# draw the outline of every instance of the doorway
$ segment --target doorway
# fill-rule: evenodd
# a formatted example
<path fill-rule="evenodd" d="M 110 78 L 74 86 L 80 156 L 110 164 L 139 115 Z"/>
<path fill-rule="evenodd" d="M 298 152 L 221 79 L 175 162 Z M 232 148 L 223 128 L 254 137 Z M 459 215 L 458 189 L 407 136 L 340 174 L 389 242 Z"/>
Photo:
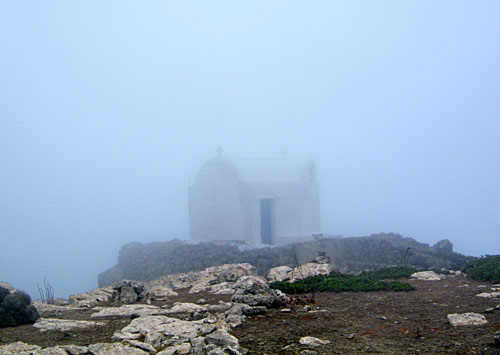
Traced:
<path fill-rule="evenodd" d="M 274 240 L 275 235 L 274 206 L 274 199 L 260 199 L 260 223 L 261 239 L 261 243 L 264 244 L 272 245 Z"/>

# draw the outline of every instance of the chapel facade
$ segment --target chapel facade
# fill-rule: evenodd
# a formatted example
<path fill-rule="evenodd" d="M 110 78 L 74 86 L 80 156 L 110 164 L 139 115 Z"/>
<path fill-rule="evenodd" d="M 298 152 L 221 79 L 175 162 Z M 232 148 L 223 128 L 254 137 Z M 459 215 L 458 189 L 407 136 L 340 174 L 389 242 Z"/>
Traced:
<path fill-rule="evenodd" d="M 308 239 L 320 232 L 320 215 L 319 192 L 314 161 L 309 161 L 299 164 L 283 159 L 232 159 L 219 157 L 207 161 L 202 165 L 189 189 L 189 215 L 190 237 L 192 241 L 234 240 L 252 244 L 280 245 Z"/>

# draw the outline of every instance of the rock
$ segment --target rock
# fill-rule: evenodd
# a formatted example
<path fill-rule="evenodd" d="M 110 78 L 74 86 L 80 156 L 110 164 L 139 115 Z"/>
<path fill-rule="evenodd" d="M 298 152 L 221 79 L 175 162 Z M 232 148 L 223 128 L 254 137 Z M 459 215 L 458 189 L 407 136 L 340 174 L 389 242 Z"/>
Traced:
<path fill-rule="evenodd" d="M 26 324 L 32 324 L 38 319 L 39 315 L 35 307 L 31 303 L 31 297 L 23 291 L 17 290 L 11 293 L 9 292 L 7 288 L 0 288 L 2 291 L 2 298 L 0 305 L 0 328 L 9 327 Z"/>
<path fill-rule="evenodd" d="M 322 263 L 312 262 L 298 266 L 293 269 L 287 266 L 282 266 L 271 269 L 268 274 L 266 278 L 270 281 L 287 281 L 292 282 L 296 280 L 306 278 L 312 276 L 323 275 L 327 275 L 335 270 L 334 266 L 328 263 Z"/>
<path fill-rule="evenodd" d="M 266 277 L 266 279 L 270 281 L 271 282 L 279 282 L 284 281 L 290 279 L 289 273 L 293 270 L 291 267 L 287 266 L 281 266 L 270 269 Z"/>
<path fill-rule="evenodd" d="M 220 347 L 231 347 L 236 349 L 239 347 L 239 343 L 237 338 L 230 334 L 225 330 L 220 329 L 210 334 L 205 337 L 205 341 L 209 344 L 213 344 Z"/>
<path fill-rule="evenodd" d="M 143 355 L 148 353 L 139 349 L 122 344 L 118 343 L 100 343 L 96 344 L 88 345 L 88 350 L 91 354 L 96 355 L 108 355 L 112 354 L 117 355 Z"/>
<path fill-rule="evenodd" d="M 100 303 L 104 302 L 108 302 L 111 298 L 114 290 L 110 287 L 97 288 L 99 289 L 92 290 L 86 293 L 72 295 L 69 297 L 69 301 L 70 305 L 74 305 L 78 307 L 90 308 L 96 306 Z"/>
<path fill-rule="evenodd" d="M 495 345 L 500 346 L 500 330 L 498 333 L 497 331 L 494 337 Z"/>
<path fill-rule="evenodd" d="M 203 304 L 207 303 L 205 299 L 201 298 L 196 302 L 199 304 Z"/>
<path fill-rule="evenodd" d="M 147 291 L 149 295 L 148 298 L 150 300 L 159 300 L 163 301 L 167 299 L 172 296 L 178 296 L 178 293 L 173 290 L 172 288 L 165 286 L 156 286 L 151 288 L 150 289 L 149 287 Z"/>
<path fill-rule="evenodd" d="M 411 277 L 417 280 L 426 281 L 439 281 L 446 278 L 446 276 L 445 275 L 437 274 L 433 271 L 420 271 L 422 272 L 417 272 L 412 274 Z"/>
<path fill-rule="evenodd" d="M 68 354 L 73 355 L 79 355 L 86 354 L 88 353 L 88 349 L 86 346 L 68 345 L 60 345 L 59 347 L 65 350 Z"/>
<path fill-rule="evenodd" d="M 135 315 L 139 316 L 146 315 L 157 315 L 168 314 L 168 311 L 156 306 L 151 305 L 139 304 L 133 305 L 125 305 L 118 307 L 103 307 L 95 308 L 98 312 L 91 315 L 91 318 L 116 317 L 129 317 Z"/>
<path fill-rule="evenodd" d="M 474 313 L 468 313 L 458 314 L 454 313 L 456 314 L 448 314 L 447 317 L 449 321 L 452 326 L 460 326 L 477 325 L 481 325 L 488 324 L 488 322 L 484 316 L 480 314 Z"/>
<path fill-rule="evenodd" d="M 146 301 L 148 295 L 148 291 L 144 288 L 144 282 L 127 280 L 123 280 L 112 285 L 113 293 L 110 301 L 116 301 L 124 303 L 129 304 Z"/>
<path fill-rule="evenodd" d="M 178 289 L 191 288 L 190 293 L 208 292 L 222 294 L 229 294 L 233 292 L 234 288 L 234 283 L 244 276 L 253 276 L 257 275 L 256 268 L 246 262 L 239 264 L 227 264 L 219 266 L 210 267 L 200 271 L 196 271 L 174 275 L 167 275 L 147 283 L 148 287 L 153 288 L 160 286 L 165 286 L 174 289 Z"/>
<path fill-rule="evenodd" d="M 175 302 L 172 308 L 166 310 L 166 314 L 173 314 L 178 313 L 182 314 L 182 319 L 189 320 L 198 320 L 203 318 L 207 316 L 208 312 L 207 308 L 203 306 L 191 303 Z"/>
<path fill-rule="evenodd" d="M 282 300 L 279 294 L 270 288 L 264 278 L 256 276 L 244 276 L 238 282 L 235 293 L 232 298 L 232 302 L 237 303 L 243 303 L 254 306 L 276 307 L 282 305 Z"/>
<path fill-rule="evenodd" d="M 114 340 L 136 340 L 139 338 L 144 338 L 144 342 L 156 348 L 178 345 L 197 337 L 203 322 L 201 321 L 186 321 L 164 316 L 154 316 L 146 315 L 132 320 L 130 324 L 125 327 L 121 330 L 115 332 L 113 336 Z"/>
<path fill-rule="evenodd" d="M 186 342 L 178 345 L 169 347 L 158 353 L 156 354 L 159 355 L 165 355 L 184 354 L 190 354 L 191 352 L 191 344 Z"/>
<path fill-rule="evenodd" d="M 57 347 L 53 347 L 35 350 L 35 351 L 29 354 L 33 355 L 67 355 L 67 353 L 62 347 L 56 346 Z"/>
<path fill-rule="evenodd" d="M 191 348 L 191 354 L 194 355 L 203 355 L 207 352 L 205 352 L 206 346 L 205 338 L 203 337 L 195 337 L 197 338 L 193 338 L 190 340 Z"/>
<path fill-rule="evenodd" d="M 281 308 L 281 313 L 290 313 L 291 311 L 291 309 L 287 308 L 283 308 L 282 310 Z"/>
<path fill-rule="evenodd" d="M 6 345 L 0 346 L 0 354 L 16 354 L 33 352 L 33 351 L 41 349 L 41 347 L 37 345 L 32 345 L 19 341 L 17 342 L 11 343 Z"/>
<path fill-rule="evenodd" d="M 8 293 L 13 293 L 16 289 L 10 284 L 6 282 L 0 282 L 0 287 L 7 289 L 10 292 Z"/>
<path fill-rule="evenodd" d="M 156 354 L 156 349 L 154 348 L 150 345 L 146 343 L 140 341 L 134 340 L 126 340 L 122 343 L 128 344 L 134 347 L 147 352 L 151 354 Z"/>
<path fill-rule="evenodd" d="M 492 293 L 486 292 L 484 292 L 476 295 L 477 297 L 488 298 L 496 298 L 500 297 L 500 292 L 490 292 Z"/>
<path fill-rule="evenodd" d="M 48 304 L 44 303 L 39 300 L 35 300 L 33 304 L 37 310 L 37 311 L 41 317 L 57 317 L 63 315 L 64 313 L 77 311 L 83 309 L 75 306 L 61 306 L 52 304 Z"/>
<path fill-rule="evenodd" d="M 38 329 L 42 332 L 55 330 L 58 331 L 66 331 L 74 329 L 82 329 L 96 327 L 101 326 L 105 326 L 107 323 L 100 323 L 91 321 L 75 320 L 62 319 L 46 318 L 39 318 L 33 326 Z"/>
<path fill-rule="evenodd" d="M 330 344 L 330 341 L 317 338 L 309 336 L 305 336 L 305 337 L 300 338 L 299 343 L 302 345 L 317 347 L 325 345 Z"/>

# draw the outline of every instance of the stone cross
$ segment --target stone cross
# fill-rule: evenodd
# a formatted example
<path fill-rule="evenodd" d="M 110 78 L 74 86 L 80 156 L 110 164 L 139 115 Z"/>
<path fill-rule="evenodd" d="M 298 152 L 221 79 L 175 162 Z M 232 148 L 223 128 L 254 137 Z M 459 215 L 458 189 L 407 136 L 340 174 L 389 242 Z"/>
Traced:
<path fill-rule="evenodd" d="M 222 154 L 223 150 L 219 145 L 216 150 L 216 151 L 218 154 L 219 159 L 221 156 L 221 152 Z"/>

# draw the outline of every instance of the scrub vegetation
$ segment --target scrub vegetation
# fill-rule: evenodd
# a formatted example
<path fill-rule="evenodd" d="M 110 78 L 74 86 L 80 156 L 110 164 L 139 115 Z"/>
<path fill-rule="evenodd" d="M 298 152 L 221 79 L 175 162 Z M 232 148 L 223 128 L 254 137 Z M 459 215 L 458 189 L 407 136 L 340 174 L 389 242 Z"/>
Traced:
<path fill-rule="evenodd" d="M 463 268 L 462 271 L 469 275 L 473 279 L 477 280 L 488 281 L 495 284 L 500 283 L 500 255 L 487 255 L 468 262 Z"/>
<path fill-rule="evenodd" d="M 271 283 L 271 288 L 277 289 L 289 294 L 321 292 L 325 291 L 338 293 L 341 292 L 359 292 L 382 291 L 393 291 L 397 292 L 406 291 L 411 291 L 415 289 L 412 285 L 396 281 L 389 282 L 377 280 L 371 278 L 337 273 L 332 273 L 325 276 L 322 275 L 309 277 L 292 282 L 285 281 Z"/>

